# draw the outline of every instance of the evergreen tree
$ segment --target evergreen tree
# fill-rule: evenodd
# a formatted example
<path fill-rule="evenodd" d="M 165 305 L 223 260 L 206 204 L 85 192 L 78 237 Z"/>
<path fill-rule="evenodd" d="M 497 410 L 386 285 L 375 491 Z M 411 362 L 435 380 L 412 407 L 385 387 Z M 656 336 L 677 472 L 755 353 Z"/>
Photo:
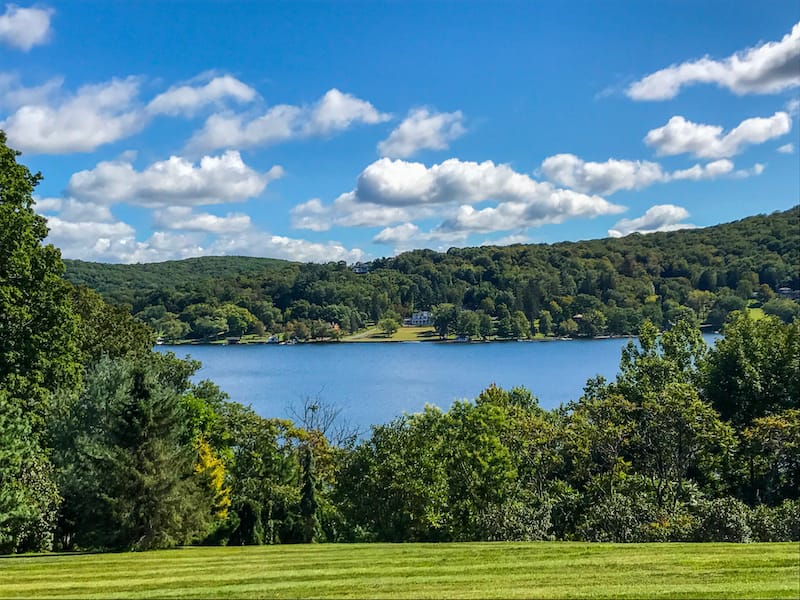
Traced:
<path fill-rule="evenodd" d="M 318 504 L 317 497 L 317 480 L 315 470 L 315 463 L 314 454 L 309 444 L 304 444 L 301 448 L 302 460 L 301 464 L 302 470 L 302 483 L 300 505 L 300 515 L 302 523 L 302 542 L 309 543 L 315 541 L 319 525 L 317 515 Z"/>
<path fill-rule="evenodd" d="M 196 475 L 197 451 L 193 444 L 188 415 L 179 389 L 173 382 L 182 380 L 183 374 L 158 371 L 169 368 L 169 362 L 142 359 L 138 362 L 104 359 L 89 373 L 86 390 L 79 399 L 68 404 L 63 428 L 57 437 L 56 461 L 61 468 L 60 479 L 65 499 L 62 539 L 72 541 L 80 548 L 145 549 L 168 547 L 185 543 L 206 532 L 210 524 L 215 501 L 213 491 Z"/>

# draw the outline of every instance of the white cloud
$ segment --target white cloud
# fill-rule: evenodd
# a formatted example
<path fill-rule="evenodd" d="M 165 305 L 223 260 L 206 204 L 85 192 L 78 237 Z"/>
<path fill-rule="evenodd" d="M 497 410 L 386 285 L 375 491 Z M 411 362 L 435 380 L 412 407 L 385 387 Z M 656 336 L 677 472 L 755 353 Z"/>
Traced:
<path fill-rule="evenodd" d="M 343 93 L 334 88 L 328 91 L 312 108 L 310 112 L 310 118 L 304 128 L 307 135 L 323 135 L 347 129 L 355 123 L 374 124 L 384 122 L 390 119 L 390 115 L 379 112 L 371 103 L 357 98 L 351 94 Z"/>
<path fill-rule="evenodd" d="M 755 163 L 752 168 L 746 169 L 740 169 L 734 172 L 732 176 L 736 178 L 746 178 L 762 174 L 765 169 L 765 165 L 760 163 Z"/>
<path fill-rule="evenodd" d="M 69 221 L 58 217 L 52 216 L 47 218 L 50 231 L 46 241 L 60 248 L 63 256 L 67 258 L 116 262 L 145 262 L 146 246 L 136 241 L 134 228 L 123 222 Z"/>
<path fill-rule="evenodd" d="M 294 226 L 320 231 L 328 229 L 333 225 L 354 226 L 385 226 L 443 215 L 447 220 L 436 231 L 437 235 L 454 233 L 458 231 L 494 231 L 504 229 L 517 229 L 579 217 L 590 217 L 621 212 L 624 208 L 610 203 L 598 196 L 590 196 L 573 191 L 555 188 L 551 183 L 535 181 L 527 175 L 516 172 L 507 165 L 497 165 L 491 161 L 480 163 L 451 159 L 427 168 L 424 164 L 384 158 L 371 164 L 359 175 L 355 190 L 340 195 L 331 205 L 326 206 L 316 199 L 297 206 L 292 212 Z M 498 207 L 475 211 L 469 204 L 496 202 Z M 505 219 L 487 219 L 493 211 L 508 215 Z M 478 219 L 487 224 L 478 225 Z"/>
<path fill-rule="evenodd" d="M 387 139 L 382 141 L 378 145 L 378 150 L 381 155 L 392 158 L 406 158 L 423 149 L 443 150 L 448 148 L 450 142 L 464 134 L 466 130 L 463 124 L 463 116 L 461 112 L 441 113 L 432 112 L 425 108 L 418 108 L 410 111 L 405 120 L 393 130 Z"/>
<path fill-rule="evenodd" d="M 558 154 L 545 159 L 541 166 L 541 171 L 550 181 L 580 192 L 608 195 L 620 190 L 640 189 L 668 179 L 659 164 L 654 162 L 611 159 L 601 163 L 595 162 L 586 162 L 573 154 Z"/>
<path fill-rule="evenodd" d="M 354 262 L 365 258 L 364 252 L 357 248 L 348 248 L 337 242 L 316 242 L 274 235 L 251 228 L 241 231 L 226 230 L 219 235 L 211 235 L 205 230 L 183 232 L 155 231 L 146 241 L 137 241 L 135 228 L 124 222 L 69 221 L 58 217 L 47 217 L 50 231 L 47 241 L 61 248 L 63 257 L 86 260 L 119 263 L 141 263 L 180 259 L 198 256 L 239 255 L 278 258 L 304 262 L 325 262 L 343 260 Z"/>
<path fill-rule="evenodd" d="M 648 209 L 643 216 L 633 219 L 623 219 L 617 222 L 607 233 L 612 237 L 622 237 L 635 232 L 645 234 L 660 231 L 672 231 L 682 229 L 694 228 L 695 225 L 680 222 L 690 216 L 688 212 L 684 207 L 668 204 L 663 205 L 655 205 Z"/>
<path fill-rule="evenodd" d="M 364 259 L 365 255 L 361 249 L 355 248 L 349 249 L 336 241 L 322 242 L 312 242 L 307 240 L 274 235 L 264 232 L 253 231 L 237 235 L 221 236 L 215 240 L 208 250 L 208 255 L 231 255 L 260 256 L 304 262 L 327 262 L 343 260 L 349 262 L 354 262 Z"/>
<path fill-rule="evenodd" d="M 297 138 L 327 135 L 344 130 L 357 123 L 374 124 L 386 121 L 391 116 L 380 112 L 370 103 L 332 88 L 312 106 L 276 105 L 260 116 L 249 120 L 243 116 L 229 113 L 212 115 L 207 119 L 203 128 L 193 136 L 188 145 L 190 148 L 204 150 L 234 147 L 248 147 L 271 144 Z"/>
<path fill-rule="evenodd" d="M 731 174 L 735 165 L 728 159 L 721 159 L 703 165 L 696 164 L 689 168 L 670 172 L 664 170 L 660 164 L 648 161 L 637 161 L 610 159 L 604 162 L 587 162 L 572 154 L 560 154 L 549 157 L 543 161 L 540 170 L 550 181 L 576 191 L 589 194 L 609 195 L 621 190 L 639 190 L 656 183 L 665 183 L 676 180 L 705 180 L 714 179 Z"/>
<path fill-rule="evenodd" d="M 723 127 L 714 125 L 698 124 L 687 120 L 681 116 L 673 116 L 665 126 L 649 131 L 644 139 L 647 145 L 655 148 L 658 155 L 673 155 L 688 153 L 700 158 L 720 158 L 733 156 L 743 151 L 746 146 L 765 142 L 788 133 L 792 127 L 791 119 L 786 112 L 776 112 L 773 116 L 766 118 L 750 118 L 743 121 L 728 133 L 723 135 Z"/>
<path fill-rule="evenodd" d="M 681 170 L 676 170 L 669 175 L 670 179 L 681 180 L 696 180 L 715 179 L 725 175 L 729 174 L 733 171 L 734 165 L 729 159 L 721 159 L 702 165 L 696 164 L 690 168 Z"/>
<path fill-rule="evenodd" d="M 0 128 L 7 133 L 9 144 L 26 153 L 43 153 L 54 154 L 92 151 L 98 147 L 124 138 L 142 129 L 146 122 L 136 102 L 139 86 L 138 79 L 130 77 L 125 79 L 113 79 L 108 82 L 83 86 L 74 94 L 47 101 L 49 97 L 54 96 L 61 88 L 61 80 L 54 79 L 37 88 L 18 88 L 10 90 L 15 102 L 22 102 L 10 116 L 0 122 Z"/>
<path fill-rule="evenodd" d="M 420 242 L 425 243 L 432 241 L 453 243 L 466 241 L 467 234 L 462 232 L 445 232 L 439 231 L 423 232 L 415 223 L 407 222 L 393 227 L 387 227 L 374 236 L 373 242 L 383 244 L 394 245 L 397 247 L 420 247 Z"/>
<path fill-rule="evenodd" d="M 199 109 L 208 105 L 217 104 L 228 98 L 240 103 L 247 103 L 255 99 L 257 94 L 254 89 L 229 75 L 216 76 L 204 85 L 187 85 L 173 86 L 150 101 L 147 107 L 148 112 L 152 114 L 181 115 L 193 115 Z"/>
<path fill-rule="evenodd" d="M 223 217 L 206 213 L 194 213 L 190 207 L 176 206 L 154 211 L 154 226 L 159 229 L 164 229 L 203 232 L 218 234 L 237 233 L 249 230 L 251 226 L 251 220 L 248 215 L 241 213 L 229 213 Z"/>
<path fill-rule="evenodd" d="M 565 189 L 552 189 L 546 197 L 534 201 L 516 200 L 501 202 L 493 207 L 477 209 L 469 205 L 460 205 L 455 215 L 442 222 L 436 230 L 443 232 L 454 232 L 458 231 L 480 233 L 525 229 L 529 227 L 537 227 L 544 224 L 557 223 L 576 217 L 591 218 L 602 215 L 615 214 L 623 211 L 624 207 L 612 204 L 597 196 L 590 196 Z"/>
<path fill-rule="evenodd" d="M 30 50 L 33 46 L 45 43 L 51 34 L 50 21 L 54 11 L 49 8 L 21 8 L 13 4 L 7 4 L 4 13 L 0 15 L 0 42 L 25 51 Z"/>
<path fill-rule="evenodd" d="M 485 240 L 479 245 L 484 246 L 507 246 L 517 244 L 529 244 L 531 241 L 528 235 L 523 233 L 515 233 L 493 240 Z"/>
<path fill-rule="evenodd" d="M 714 60 L 708 57 L 671 66 L 653 73 L 634 83 L 627 89 L 627 95 L 634 100 L 663 100 L 675 97 L 683 87 L 700 83 L 711 83 L 726 88 L 736 94 L 761 94 L 774 93 L 800 85 L 800 22 L 778 42 L 769 42 L 734 54 L 720 61 Z"/>
<path fill-rule="evenodd" d="M 173 156 L 166 160 L 154 163 L 142 171 L 136 171 L 131 163 L 124 160 L 101 162 L 94 169 L 77 172 L 71 176 L 67 189 L 68 194 L 78 199 L 104 203 L 124 202 L 148 207 L 190 206 L 242 201 L 258 196 L 270 181 L 282 176 L 282 169 L 277 165 L 265 173 L 258 173 L 246 165 L 237 151 L 229 151 L 219 156 L 204 156 L 197 165 L 181 157 Z"/>
<path fill-rule="evenodd" d="M 64 81 L 62 77 L 55 77 L 37 86 L 27 87 L 21 84 L 18 73 L 0 73 L 0 107 L 6 107 L 15 109 L 25 105 L 45 103 L 59 92 L 62 86 Z"/>
<path fill-rule="evenodd" d="M 792 154 L 794 151 L 794 146 L 792 143 L 788 143 L 778 147 L 777 151 L 784 154 Z"/>

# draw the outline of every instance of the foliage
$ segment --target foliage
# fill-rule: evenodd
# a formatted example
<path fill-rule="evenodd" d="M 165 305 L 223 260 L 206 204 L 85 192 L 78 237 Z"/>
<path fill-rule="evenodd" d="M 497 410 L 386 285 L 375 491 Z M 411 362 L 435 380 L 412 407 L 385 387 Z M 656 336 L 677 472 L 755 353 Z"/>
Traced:
<path fill-rule="evenodd" d="M 65 497 L 64 516 L 61 526 L 61 538 L 67 544 L 83 548 L 148 549 L 184 544 L 205 532 L 214 512 L 219 512 L 220 500 L 205 481 L 209 474 L 206 469 L 195 470 L 198 457 L 187 422 L 187 415 L 181 396 L 185 372 L 175 359 L 135 362 L 123 359 L 103 359 L 88 373 L 86 390 L 77 398 L 66 398 L 55 438 L 57 442 L 55 460 L 60 469 L 60 483 Z"/>
<path fill-rule="evenodd" d="M 527 337 L 536 321 L 544 335 L 585 336 L 636 334 L 643 320 L 651 320 L 658 329 L 667 329 L 681 320 L 694 320 L 719 329 L 732 311 L 744 309 L 751 301 L 766 302 L 764 309 L 788 321 L 800 310 L 799 303 L 774 296 L 780 287 L 800 288 L 796 266 L 800 261 L 800 241 L 797 236 L 799 207 L 787 211 L 708 228 L 548 245 L 517 245 L 505 247 L 452 248 L 445 253 L 419 250 L 373 261 L 369 274 L 354 274 L 343 261 L 322 265 L 237 257 L 211 257 L 144 265 L 104 265 L 68 260 L 67 277 L 76 284 L 88 285 L 116 304 L 130 305 L 134 314 L 168 339 L 208 339 L 247 332 L 287 333 L 289 323 L 301 323 L 311 331 L 315 321 L 337 324 L 343 332 L 353 332 L 387 317 L 399 321 L 418 310 L 434 310 L 437 333 L 444 337 L 455 334 L 460 313 L 470 311 L 485 316 L 479 335 L 489 338 L 489 322 L 500 338 Z M 462 320 L 462 335 L 475 336 L 473 324 Z M 321 337 L 313 335 L 296 335 L 300 339 Z"/>
<path fill-rule="evenodd" d="M 734 314 L 724 330 L 724 337 L 709 354 L 703 381 L 704 394 L 725 419 L 740 427 L 748 426 L 754 419 L 788 408 L 796 408 L 800 402 L 800 320 L 790 324 L 783 324 L 774 317 L 765 318 L 757 321 L 750 318 L 746 312 Z"/>

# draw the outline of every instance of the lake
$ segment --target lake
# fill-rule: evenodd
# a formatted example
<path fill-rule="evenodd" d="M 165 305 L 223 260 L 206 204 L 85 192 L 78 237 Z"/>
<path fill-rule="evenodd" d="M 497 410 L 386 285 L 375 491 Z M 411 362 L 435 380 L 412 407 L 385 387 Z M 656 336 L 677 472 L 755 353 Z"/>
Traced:
<path fill-rule="evenodd" d="M 298 407 L 307 396 L 342 408 L 341 416 L 365 433 L 372 424 L 386 423 L 404 412 L 418 412 L 428 403 L 447 409 L 454 399 L 473 398 L 492 383 L 506 388 L 524 386 L 531 390 L 545 409 L 579 398 L 588 378 L 599 374 L 611 380 L 616 377 L 622 349 L 629 339 L 470 343 L 359 343 L 276 345 L 234 345 L 158 346 L 159 351 L 172 351 L 181 357 L 189 355 L 203 363 L 194 380 L 211 379 L 235 401 L 251 405 L 256 412 L 265 417 L 290 417 L 292 407 Z M 713 343 L 714 335 L 706 335 L 706 342 Z"/>

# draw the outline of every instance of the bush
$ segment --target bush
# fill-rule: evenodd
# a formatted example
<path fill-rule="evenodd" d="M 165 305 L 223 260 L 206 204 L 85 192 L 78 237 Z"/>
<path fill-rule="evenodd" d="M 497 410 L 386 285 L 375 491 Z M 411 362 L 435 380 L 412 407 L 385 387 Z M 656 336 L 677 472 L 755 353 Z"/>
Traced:
<path fill-rule="evenodd" d="M 752 532 L 747 520 L 751 511 L 743 502 L 731 497 L 723 497 L 698 504 L 697 513 L 699 523 L 694 535 L 695 541 L 724 542 L 751 542 Z"/>
<path fill-rule="evenodd" d="M 643 541 L 654 542 L 677 542 L 690 541 L 694 537 L 699 523 L 697 517 L 685 511 L 683 507 L 679 507 L 674 513 L 662 513 L 657 519 L 642 526 L 642 533 Z"/>
<path fill-rule="evenodd" d="M 770 507 L 763 505 L 758 505 L 750 511 L 748 523 L 752 531 L 752 536 L 755 541 L 764 542 L 777 542 L 796 541 L 800 540 L 800 500 L 787 500 L 777 507 Z"/>
<path fill-rule="evenodd" d="M 629 495 L 615 494 L 606 497 L 590 505 L 581 524 L 577 527 L 577 536 L 584 541 L 611 542 L 634 542 L 643 541 L 642 536 L 643 526 L 647 523 L 648 518 Z"/>
<path fill-rule="evenodd" d="M 524 498 L 507 500 L 501 504 L 491 504 L 478 518 L 478 528 L 484 530 L 484 539 L 491 541 L 529 541 L 550 540 L 554 539 L 551 533 L 552 526 L 551 521 L 552 502 L 547 498 L 537 501 Z"/>

